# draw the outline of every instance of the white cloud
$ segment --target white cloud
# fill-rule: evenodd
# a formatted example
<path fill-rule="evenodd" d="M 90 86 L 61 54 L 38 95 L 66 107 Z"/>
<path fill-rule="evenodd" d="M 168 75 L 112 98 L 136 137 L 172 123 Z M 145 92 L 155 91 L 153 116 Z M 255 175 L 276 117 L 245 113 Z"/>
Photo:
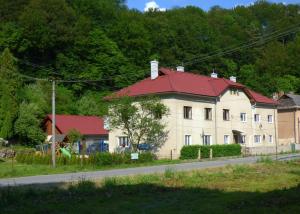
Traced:
<path fill-rule="evenodd" d="M 150 10 L 155 10 L 163 12 L 167 11 L 166 10 L 166 8 L 160 8 L 160 6 L 154 1 L 151 1 L 147 2 L 145 6 L 144 11 L 147 12 Z"/>

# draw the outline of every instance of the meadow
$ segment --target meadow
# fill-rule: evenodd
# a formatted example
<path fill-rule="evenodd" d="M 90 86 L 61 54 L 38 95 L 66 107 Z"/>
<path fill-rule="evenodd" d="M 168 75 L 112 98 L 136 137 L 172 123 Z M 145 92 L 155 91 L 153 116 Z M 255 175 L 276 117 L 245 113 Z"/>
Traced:
<path fill-rule="evenodd" d="M 251 165 L 228 166 L 220 168 L 183 172 L 175 172 L 169 168 L 164 174 L 143 175 L 128 177 L 109 178 L 93 182 L 83 180 L 77 183 L 15 187 L 0 188 L 0 213 L 116 213 L 256 213 L 300 213 L 300 161 L 278 162 L 267 160 Z"/>

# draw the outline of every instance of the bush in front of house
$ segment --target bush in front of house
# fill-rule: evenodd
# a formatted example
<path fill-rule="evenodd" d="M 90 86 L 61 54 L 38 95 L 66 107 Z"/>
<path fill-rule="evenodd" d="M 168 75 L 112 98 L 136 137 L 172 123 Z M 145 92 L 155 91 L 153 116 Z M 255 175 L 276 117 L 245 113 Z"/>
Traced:
<path fill-rule="evenodd" d="M 238 144 L 232 144 L 228 145 L 218 145 L 204 146 L 198 145 L 184 146 L 181 150 L 180 160 L 181 159 L 197 159 L 199 155 L 199 148 L 201 152 L 201 158 L 209 158 L 210 154 L 210 149 L 214 150 L 213 151 L 213 157 L 220 157 L 233 156 L 237 156 L 241 155 L 241 146 Z"/>
<path fill-rule="evenodd" d="M 198 156 L 200 145 L 193 145 L 189 146 L 186 146 L 182 147 L 180 157 L 180 159 L 196 159 Z"/>
<path fill-rule="evenodd" d="M 131 156 L 130 153 L 115 153 L 103 152 L 99 153 L 96 153 L 89 156 L 89 158 L 80 158 L 74 155 L 70 158 L 62 156 L 56 156 L 56 165 L 81 165 L 102 166 L 117 165 L 124 164 L 139 163 L 143 163 L 150 162 L 156 159 L 155 155 L 149 152 L 141 153 L 138 160 L 131 160 Z M 52 159 L 50 154 L 44 154 L 33 152 L 21 152 L 17 154 L 16 159 L 19 163 L 32 164 L 37 164 L 50 165 Z"/>

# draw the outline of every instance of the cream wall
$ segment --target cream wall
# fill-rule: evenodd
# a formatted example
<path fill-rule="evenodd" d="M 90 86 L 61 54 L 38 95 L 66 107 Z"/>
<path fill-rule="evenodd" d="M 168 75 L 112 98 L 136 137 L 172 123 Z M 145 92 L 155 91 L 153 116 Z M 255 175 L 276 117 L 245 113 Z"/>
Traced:
<path fill-rule="evenodd" d="M 277 113 L 276 109 L 265 106 L 252 106 L 246 94 L 242 90 L 238 94 L 231 94 L 230 89 L 221 96 L 219 98 L 197 97 L 182 95 L 171 95 L 162 97 L 162 102 L 169 108 L 170 113 L 167 117 L 163 118 L 167 125 L 167 130 L 169 131 L 169 135 L 168 139 L 159 151 L 158 154 L 159 158 L 170 157 L 171 149 L 173 157 L 179 157 L 180 151 L 184 144 L 184 135 L 191 135 L 192 139 L 191 145 L 203 145 L 203 134 L 212 136 L 212 144 L 224 144 L 224 135 L 230 135 L 230 143 L 233 143 L 233 130 L 241 131 L 246 137 L 246 146 L 250 147 L 265 146 L 275 146 L 276 136 L 276 123 Z M 111 152 L 115 151 L 115 150 L 118 145 L 118 136 L 124 136 L 120 130 L 110 131 L 109 142 L 109 147 Z M 184 119 L 183 114 L 183 106 L 188 106 L 192 107 L 192 119 Z M 264 141 L 258 144 L 254 144 L 254 135 L 256 134 L 261 135 L 263 140 L 263 135 L 267 136 Z M 212 108 L 212 121 L 205 120 L 205 108 Z M 230 109 L 230 121 L 223 121 L 223 109 Z M 257 124 L 254 121 L 253 117 L 255 113 L 261 114 L 261 122 Z M 240 113 L 246 113 L 247 117 L 247 122 L 240 122 Z M 267 121 L 267 115 L 273 115 L 273 123 L 269 124 Z M 268 135 L 273 135 L 273 143 L 267 143 Z"/>

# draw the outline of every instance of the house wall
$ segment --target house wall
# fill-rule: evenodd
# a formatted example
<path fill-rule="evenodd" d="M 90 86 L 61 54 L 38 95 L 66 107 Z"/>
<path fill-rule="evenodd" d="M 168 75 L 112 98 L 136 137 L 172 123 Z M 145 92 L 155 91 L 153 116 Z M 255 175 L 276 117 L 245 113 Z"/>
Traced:
<path fill-rule="evenodd" d="M 278 112 L 278 117 L 279 137 L 279 143 L 280 145 L 284 145 L 294 143 L 300 144 L 300 138 L 299 136 L 300 132 L 299 121 L 300 115 L 300 111 L 294 108 L 292 109 L 279 109 Z"/>
<path fill-rule="evenodd" d="M 248 97 L 243 91 L 239 91 L 238 95 L 232 93 L 229 89 L 219 98 L 197 97 L 181 95 L 171 95 L 162 97 L 162 101 L 170 110 L 169 115 L 162 120 L 167 124 L 167 129 L 169 132 L 168 138 L 164 145 L 159 149 L 158 156 L 161 158 L 170 158 L 172 152 L 173 158 L 178 158 L 181 150 L 185 143 L 184 141 L 185 135 L 191 135 L 192 139 L 191 145 L 203 145 L 203 135 L 211 135 L 212 139 L 212 144 L 224 144 L 224 135 L 230 135 L 230 143 L 234 143 L 233 130 L 239 131 L 246 135 L 245 147 L 275 147 L 277 130 L 276 124 L 277 122 L 277 109 L 274 107 L 258 105 L 256 106 L 252 106 Z M 118 136 L 124 136 L 121 130 L 110 130 L 109 143 L 111 152 L 115 151 L 118 146 Z M 183 110 L 184 106 L 188 106 L 192 107 L 192 119 L 184 119 Z M 212 108 L 212 121 L 205 120 L 205 108 Z M 223 109 L 230 109 L 230 121 L 224 121 L 223 119 Z M 255 113 L 260 114 L 261 120 L 259 123 L 255 123 L 253 118 Z M 262 143 L 254 143 L 254 135 L 261 135 Z M 246 113 L 247 117 L 247 122 L 241 122 L 240 113 Z M 273 115 L 273 123 L 268 123 L 267 118 L 268 115 Z M 273 136 L 273 142 L 269 144 L 268 139 L 269 134 Z"/>
<path fill-rule="evenodd" d="M 52 121 L 48 120 L 45 122 L 45 127 L 44 127 L 47 134 L 48 135 L 52 135 Z M 55 132 L 57 134 L 61 134 L 61 133 L 56 127 Z"/>
<path fill-rule="evenodd" d="M 94 143 L 96 143 L 100 141 L 101 140 L 108 141 L 108 136 L 106 135 L 84 135 L 84 140 L 86 144 L 87 147 Z"/>

